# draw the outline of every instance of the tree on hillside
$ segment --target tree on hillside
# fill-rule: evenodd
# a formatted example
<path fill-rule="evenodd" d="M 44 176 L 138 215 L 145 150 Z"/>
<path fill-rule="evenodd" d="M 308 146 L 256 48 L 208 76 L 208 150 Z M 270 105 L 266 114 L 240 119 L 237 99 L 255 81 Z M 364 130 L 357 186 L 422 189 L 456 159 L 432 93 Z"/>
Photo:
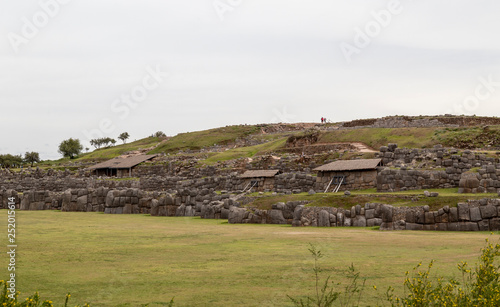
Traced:
<path fill-rule="evenodd" d="M 96 148 L 97 149 L 98 149 L 102 146 L 109 147 L 111 143 L 113 146 L 116 142 L 116 140 L 108 137 L 104 138 L 102 138 L 94 139 L 90 140 L 90 144 Z"/>
<path fill-rule="evenodd" d="M 118 137 L 118 139 L 122 140 L 125 145 L 127 139 L 130 137 L 128 133 L 126 132 L 121 133 Z"/>
<path fill-rule="evenodd" d="M 33 167 L 33 165 L 36 161 L 36 163 L 40 162 L 39 152 L 26 152 L 24 157 L 24 161 L 28 163 L 31 163 L 31 167 Z"/>
<path fill-rule="evenodd" d="M 68 157 L 71 159 L 75 158 L 76 156 L 80 154 L 83 149 L 83 147 L 80 143 L 79 139 L 74 139 L 70 138 L 61 142 L 59 146 L 59 153 L 61 153 L 64 157 Z"/>
<path fill-rule="evenodd" d="M 153 133 L 153 137 L 157 137 L 159 138 L 166 137 L 166 134 L 165 133 L 161 131 L 157 131 L 154 135 Z"/>
<path fill-rule="evenodd" d="M 100 148 L 101 145 L 99 139 L 91 139 L 90 142 L 91 146 L 93 146 L 97 149 Z"/>
<path fill-rule="evenodd" d="M 5 154 L 4 155 L 0 155 L 0 163 L 2 167 L 9 168 L 13 167 L 20 166 L 23 161 L 21 155 L 17 155 Z"/>

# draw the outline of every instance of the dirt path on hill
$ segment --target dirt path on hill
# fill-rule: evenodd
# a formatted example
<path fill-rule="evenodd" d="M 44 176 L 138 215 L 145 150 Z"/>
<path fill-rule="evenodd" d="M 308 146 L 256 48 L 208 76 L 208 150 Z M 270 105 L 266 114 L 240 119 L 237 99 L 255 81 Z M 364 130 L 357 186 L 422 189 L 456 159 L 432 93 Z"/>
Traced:
<path fill-rule="evenodd" d="M 363 143 L 359 142 L 355 142 L 350 144 L 357 148 L 359 152 L 378 152 L 367 145 Z"/>
<path fill-rule="evenodd" d="M 356 151 L 364 153 L 376 152 L 378 152 L 367 145 L 363 143 L 359 142 L 336 142 L 332 143 L 316 143 L 308 146 L 315 146 L 334 145 L 350 145 L 356 149 Z"/>

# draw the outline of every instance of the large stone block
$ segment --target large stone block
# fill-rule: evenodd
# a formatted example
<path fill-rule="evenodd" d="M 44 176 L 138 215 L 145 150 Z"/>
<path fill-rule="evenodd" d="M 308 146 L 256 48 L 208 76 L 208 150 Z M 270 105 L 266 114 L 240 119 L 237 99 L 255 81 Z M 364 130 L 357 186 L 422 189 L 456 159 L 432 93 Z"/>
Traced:
<path fill-rule="evenodd" d="M 487 205 L 485 206 L 481 206 L 480 209 L 481 213 L 481 217 L 484 219 L 487 219 L 498 216 L 497 215 L 497 209 L 495 206 L 491 205 Z"/>
<path fill-rule="evenodd" d="M 458 224 L 460 232 L 461 231 L 478 231 L 479 229 L 478 224 L 474 222 L 459 222 Z"/>
<path fill-rule="evenodd" d="M 483 221 L 479 221 L 478 224 L 479 231 L 488 231 L 489 229 L 489 220 L 481 220 Z"/>
<path fill-rule="evenodd" d="M 423 230 L 423 226 L 422 224 L 410 223 L 407 222 L 406 225 L 406 230 Z"/>
<path fill-rule="evenodd" d="M 425 212 L 424 223 L 425 224 L 433 224 L 435 223 L 434 212 Z"/>
<path fill-rule="evenodd" d="M 381 207 L 382 219 L 384 223 L 392 223 L 393 219 L 393 206 L 389 205 L 382 205 Z"/>
<path fill-rule="evenodd" d="M 452 222 L 458 222 L 458 208 L 456 207 L 452 207 L 450 208 L 449 209 L 449 221 Z"/>
<path fill-rule="evenodd" d="M 458 212 L 458 220 L 461 221 L 469 221 L 470 219 L 470 212 L 469 205 L 466 203 L 459 203 L 457 204 Z"/>
<path fill-rule="evenodd" d="M 269 220 L 270 224 L 287 224 L 287 222 L 285 218 L 284 218 L 281 210 L 270 210 L 269 213 Z"/>
<path fill-rule="evenodd" d="M 318 214 L 318 221 L 317 226 L 320 227 L 330 227 L 330 213 L 325 210 L 321 210 Z"/>
<path fill-rule="evenodd" d="M 356 217 L 352 219 L 353 221 L 353 226 L 356 227 L 366 227 L 367 225 L 366 219 L 365 216 L 359 215 L 356 216 Z"/>
<path fill-rule="evenodd" d="M 470 220 L 473 222 L 477 222 L 481 220 L 482 220 L 480 210 L 478 207 L 472 207 L 474 208 L 470 208 Z"/>
<path fill-rule="evenodd" d="M 365 216 L 367 220 L 370 219 L 376 218 L 375 217 L 375 210 L 373 209 L 366 209 L 365 212 Z"/>

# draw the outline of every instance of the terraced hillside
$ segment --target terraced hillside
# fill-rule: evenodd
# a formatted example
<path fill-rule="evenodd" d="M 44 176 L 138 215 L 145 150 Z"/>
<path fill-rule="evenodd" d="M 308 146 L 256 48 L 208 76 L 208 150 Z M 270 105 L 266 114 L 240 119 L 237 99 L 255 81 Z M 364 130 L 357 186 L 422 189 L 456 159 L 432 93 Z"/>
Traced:
<path fill-rule="evenodd" d="M 142 153 L 190 156 L 208 165 L 218 162 L 265 155 L 285 155 L 289 153 L 316 153 L 348 150 L 369 152 L 391 143 L 397 143 L 400 148 L 430 148 L 437 144 L 460 149 L 500 149 L 500 125 L 486 125 L 500 122 L 497 117 L 390 117 L 379 119 L 358 120 L 344 123 L 328 124 L 303 123 L 285 124 L 235 125 L 200 131 L 182 133 L 170 138 L 149 137 L 125 144 L 99 149 L 83 154 L 75 160 L 62 159 L 57 161 L 50 161 L 49 164 L 86 163 L 105 160 L 124 154 Z M 422 127 L 377 127 L 381 125 L 410 126 L 417 123 Z M 444 126 L 423 127 L 434 124 Z M 352 158 L 349 154 L 343 158 Z M 314 134 L 314 139 L 308 138 Z"/>

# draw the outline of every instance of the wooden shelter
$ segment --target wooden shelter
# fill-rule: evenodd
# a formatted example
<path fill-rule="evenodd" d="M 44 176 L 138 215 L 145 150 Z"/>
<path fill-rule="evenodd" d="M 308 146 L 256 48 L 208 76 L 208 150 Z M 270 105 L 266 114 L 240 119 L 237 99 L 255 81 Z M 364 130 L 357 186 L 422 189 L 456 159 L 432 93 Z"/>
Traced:
<path fill-rule="evenodd" d="M 252 189 L 256 191 L 263 191 L 268 190 L 270 191 L 274 189 L 274 181 L 276 175 L 280 173 L 280 170 L 248 170 L 239 176 L 243 181 L 244 190 Z"/>
<path fill-rule="evenodd" d="M 120 156 L 104 162 L 95 165 L 88 168 L 96 175 L 99 176 L 110 176 L 123 177 L 132 176 L 132 169 L 136 166 L 141 163 L 153 159 L 158 155 L 154 154 L 152 155 L 142 155 L 124 156 Z"/>
<path fill-rule="evenodd" d="M 376 188 L 378 168 L 381 164 L 382 159 L 360 159 L 356 160 L 341 160 L 329 163 L 313 169 L 318 172 L 317 179 L 317 184 L 319 188 L 325 189 L 325 192 L 328 191 L 351 190 L 359 190 L 372 188 Z"/>

